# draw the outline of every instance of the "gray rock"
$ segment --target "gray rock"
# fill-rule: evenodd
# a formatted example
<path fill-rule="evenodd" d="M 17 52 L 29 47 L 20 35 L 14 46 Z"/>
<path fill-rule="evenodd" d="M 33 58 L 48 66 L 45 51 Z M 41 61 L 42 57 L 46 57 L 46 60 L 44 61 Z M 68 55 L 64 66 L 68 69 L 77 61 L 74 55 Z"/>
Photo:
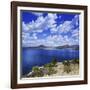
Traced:
<path fill-rule="evenodd" d="M 27 73 L 27 77 L 34 77 L 35 76 L 35 72 L 31 71 L 33 72 L 30 72 L 28 75 Z"/>

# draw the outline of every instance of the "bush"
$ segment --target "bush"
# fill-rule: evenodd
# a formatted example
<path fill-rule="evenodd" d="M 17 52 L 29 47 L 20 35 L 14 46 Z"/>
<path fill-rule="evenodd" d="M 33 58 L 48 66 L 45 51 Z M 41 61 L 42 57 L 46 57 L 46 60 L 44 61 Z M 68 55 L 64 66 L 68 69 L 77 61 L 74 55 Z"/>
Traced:
<path fill-rule="evenodd" d="M 74 59 L 73 62 L 75 64 L 79 64 L 79 59 Z"/>
<path fill-rule="evenodd" d="M 55 60 L 54 58 L 51 63 L 53 66 L 56 66 L 57 62 L 56 58 Z"/>
<path fill-rule="evenodd" d="M 70 61 L 68 60 L 66 60 L 62 62 L 63 64 L 69 66 L 70 65 Z"/>
<path fill-rule="evenodd" d="M 64 68 L 64 72 L 65 72 L 69 73 L 71 70 L 70 65 L 70 61 L 68 60 L 64 60 L 66 61 L 63 61 Z"/>
<path fill-rule="evenodd" d="M 50 63 L 44 65 L 45 69 L 46 68 L 54 66 Z"/>
<path fill-rule="evenodd" d="M 42 77 L 43 75 L 42 71 L 41 70 L 38 66 L 34 66 L 32 69 L 32 71 L 36 74 L 33 76 L 38 77 Z"/>
<path fill-rule="evenodd" d="M 70 66 L 64 66 L 64 72 L 68 72 L 67 73 L 71 72 L 71 70 Z"/>
<path fill-rule="evenodd" d="M 48 70 L 48 75 L 54 74 L 55 72 L 55 70 L 51 67 L 49 67 Z"/>
<path fill-rule="evenodd" d="M 56 73 L 56 71 L 54 69 L 55 65 L 56 67 L 57 61 L 58 60 L 54 59 L 50 62 L 52 63 L 45 64 L 43 68 L 41 69 L 40 67 L 36 66 L 33 67 L 32 70 L 35 74 L 35 76 L 40 77 L 44 75 L 45 74 L 50 75 Z"/>
<path fill-rule="evenodd" d="M 39 67 L 38 66 L 34 66 L 32 69 L 32 71 L 37 72 L 39 71 Z"/>
<path fill-rule="evenodd" d="M 50 75 L 56 73 L 55 69 L 54 71 L 54 66 L 56 66 L 52 63 L 47 63 L 49 64 L 45 64 L 44 67 L 47 71 L 48 73 L 46 74 Z"/>

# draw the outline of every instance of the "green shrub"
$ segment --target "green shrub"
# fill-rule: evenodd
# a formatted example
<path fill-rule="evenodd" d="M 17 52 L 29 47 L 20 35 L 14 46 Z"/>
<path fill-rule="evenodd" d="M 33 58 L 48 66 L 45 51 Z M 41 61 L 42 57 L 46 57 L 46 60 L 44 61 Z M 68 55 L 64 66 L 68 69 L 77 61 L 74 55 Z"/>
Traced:
<path fill-rule="evenodd" d="M 38 66 L 34 66 L 32 69 L 32 71 L 36 74 L 33 76 L 38 77 L 42 77 L 43 75 L 42 70 L 41 72 L 41 68 L 40 70 Z"/>
<path fill-rule="evenodd" d="M 53 66 L 56 66 L 57 62 L 58 61 L 54 58 L 51 63 Z"/>
<path fill-rule="evenodd" d="M 69 73 L 71 70 L 70 65 L 70 61 L 68 60 L 64 60 L 66 61 L 63 61 L 64 68 L 64 72 L 65 72 Z"/>
<path fill-rule="evenodd" d="M 50 67 L 48 69 L 48 75 L 54 74 L 54 69 Z"/>
<path fill-rule="evenodd" d="M 73 62 L 75 64 L 79 64 L 79 59 L 74 59 Z"/>
<path fill-rule="evenodd" d="M 45 69 L 46 68 L 54 66 L 50 63 L 44 65 Z"/>
<path fill-rule="evenodd" d="M 50 75 L 56 73 L 55 69 L 52 67 L 46 67 L 46 68 L 48 72 L 47 74 Z"/>
<path fill-rule="evenodd" d="M 54 70 L 55 65 L 56 67 L 57 61 L 55 58 L 50 62 L 52 63 L 45 64 L 43 68 L 44 68 L 44 69 L 47 73 L 47 75 L 50 75 L 56 73 L 55 68 Z M 32 69 L 32 70 L 35 74 L 35 76 L 39 77 L 43 76 L 44 73 L 42 72 L 44 72 L 42 68 L 41 70 L 38 66 L 34 66 Z"/>
<path fill-rule="evenodd" d="M 52 63 L 47 63 L 49 64 L 45 64 L 44 67 L 48 72 L 47 74 L 50 75 L 56 73 L 55 69 L 54 68 L 55 65 Z"/>
<path fill-rule="evenodd" d="M 64 66 L 64 72 L 68 72 L 67 73 L 71 72 L 71 70 L 70 66 Z"/>
<path fill-rule="evenodd" d="M 68 60 L 66 60 L 62 62 L 63 64 L 69 66 L 70 65 L 70 61 Z"/>
<path fill-rule="evenodd" d="M 50 62 L 52 63 L 45 64 L 44 67 L 55 67 L 57 63 L 57 61 L 58 60 L 54 59 Z"/>
<path fill-rule="evenodd" d="M 31 69 L 35 72 L 38 72 L 39 71 L 39 67 L 37 66 L 35 66 Z"/>

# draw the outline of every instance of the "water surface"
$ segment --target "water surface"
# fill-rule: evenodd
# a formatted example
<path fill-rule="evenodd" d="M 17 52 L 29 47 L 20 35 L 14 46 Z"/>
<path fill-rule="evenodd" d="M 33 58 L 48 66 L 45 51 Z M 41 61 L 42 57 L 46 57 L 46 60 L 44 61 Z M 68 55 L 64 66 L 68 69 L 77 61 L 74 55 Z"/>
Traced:
<path fill-rule="evenodd" d="M 50 48 L 52 49 L 48 48 L 47 49 L 35 48 L 28 48 L 24 47 L 26 48 L 22 48 L 22 74 L 24 75 L 30 72 L 33 66 L 41 66 L 52 61 L 53 59 L 54 58 L 55 58 L 60 62 L 64 60 L 78 59 L 79 57 L 79 50 L 75 50 L 70 48 L 60 49 L 54 49 Z"/>

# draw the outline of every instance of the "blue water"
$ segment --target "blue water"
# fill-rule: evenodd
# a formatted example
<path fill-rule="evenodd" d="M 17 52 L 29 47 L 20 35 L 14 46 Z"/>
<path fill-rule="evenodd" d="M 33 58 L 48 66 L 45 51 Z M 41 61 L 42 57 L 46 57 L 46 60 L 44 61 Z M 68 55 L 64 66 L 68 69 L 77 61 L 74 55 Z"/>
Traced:
<path fill-rule="evenodd" d="M 30 72 L 33 66 L 41 66 L 45 64 L 50 62 L 50 60 L 51 62 L 53 58 L 55 58 L 59 61 L 67 60 L 79 58 L 79 50 L 74 50 L 69 48 L 61 49 L 47 49 L 33 48 L 22 48 L 22 75 L 24 75 Z"/>

